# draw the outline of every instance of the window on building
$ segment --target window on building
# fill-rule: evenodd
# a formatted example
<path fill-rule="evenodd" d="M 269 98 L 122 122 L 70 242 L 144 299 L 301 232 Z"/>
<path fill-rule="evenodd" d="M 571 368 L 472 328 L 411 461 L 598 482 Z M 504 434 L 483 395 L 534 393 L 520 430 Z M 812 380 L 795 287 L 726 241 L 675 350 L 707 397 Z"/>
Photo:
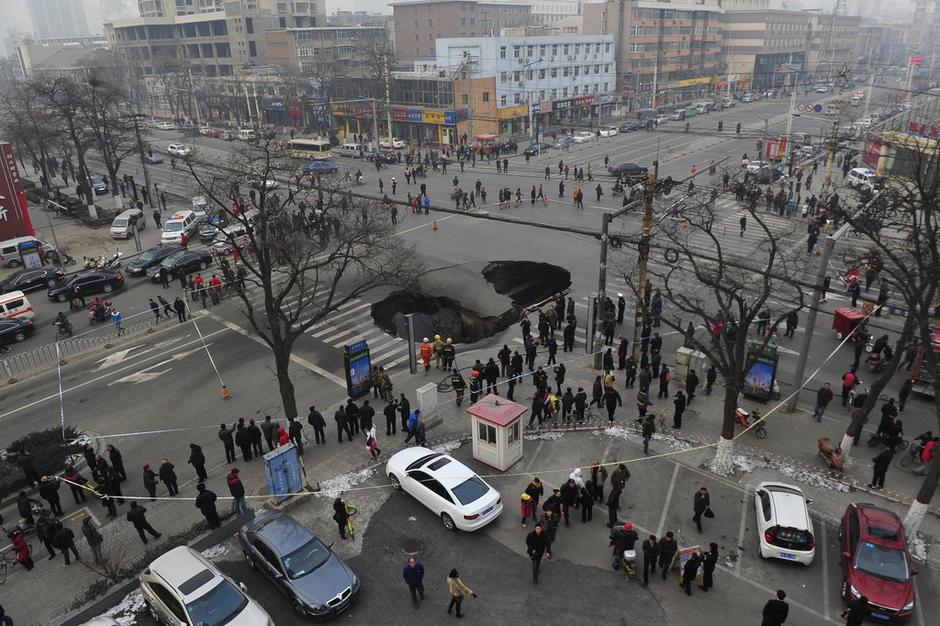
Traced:
<path fill-rule="evenodd" d="M 548 47 L 544 44 L 541 44 L 539 48 L 539 55 L 540 57 L 544 57 L 546 53 L 546 48 Z"/>
<path fill-rule="evenodd" d="M 460 20 L 461 26 L 465 26 L 466 24 L 466 18 L 461 17 Z"/>
<path fill-rule="evenodd" d="M 578 96 L 579 94 L 579 86 L 575 86 L 573 89 L 573 94 L 574 96 Z"/>
<path fill-rule="evenodd" d="M 573 69 L 573 74 L 575 77 L 579 76 L 579 72 L 580 68 L 577 66 L 576 65 Z"/>
<path fill-rule="evenodd" d="M 475 25 L 475 18 L 471 17 L 470 20 L 470 24 L 471 26 Z"/>
<path fill-rule="evenodd" d="M 254 32 L 253 22 L 253 18 L 247 17 L 249 18 L 245 18 L 245 28 L 247 33 L 249 34 L 253 34 Z"/>
<path fill-rule="evenodd" d="M 486 103 L 490 101 L 490 92 L 488 91 L 484 91 L 482 95 L 482 101 Z"/>
<path fill-rule="evenodd" d="M 594 94 L 597 94 L 599 91 L 599 86 L 596 82 L 593 86 L 593 90 Z"/>
<path fill-rule="evenodd" d="M 420 33 L 416 33 L 415 35 L 415 39 L 416 41 L 420 41 Z"/>
<path fill-rule="evenodd" d="M 506 48 L 505 46 L 501 46 L 500 49 L 500 57 L 501 59 L 505 59 L 506 57 Z"/>
<path fill-rule="evenodd" d="M 594 70 L 593 70 L 595 74 L 599 74 L 600 72 L 600 65 L 594 65 Z"/>
<path fill-rule="evenodd" d="M 576 55 L 580 53 L 580 49 L 581 45 L 579 44 L 575 44 L 574 47 L 574 54 L 576 54 Z"/>
<path fill-rule="evenodd" d="M 565 98 L 568 96 L 568 88 L 566 87 L 565 86 L 562 90 L 562 97 Z"/>
<path fill-rule="evenodd" d="M 521 103 L 520 95 L 521 94 L 518 93 L 514 94 L 514 104 L 518 105 L 519 104 Z"/>
<path fill-rule="evenodd" d="M 565 77 L 569 76 L 569 67 L 564 67 L 563 70 L 563 76 Z"/>
<path fill-rule="evenodd" d="M 503 83 L 507 82 L 508 78 L 508 72 L 504 71 L 503 70 L 500 74 L 500 82 L 504 82 Z"/>
<path fill-rule="evenodd" d="M 249 41 L 249 56 L 252 57 L 256 57 L 257 55 L 257 51 L 256 42 L 254 41 Z"/>
<path fill-rule="evenodd" d="M 504 108 L 507 104 L 507 97 L 506 95 L 502 95 L 501 97 L 500 95 L 500 106 Z"/>
<path fill-rule="evenodd" d="M 433 27 L 433 21 L 432 19 L 428 19 L 428 27 L 431 28 Z"/>
<path fill-rule="evenodd" d="M 557 98 L 557 89 L 551 89 L 550 93 L 550 97 L 553 101 L 554 100 Z"/>
<path fill-rule="evenodd" d="M 514 58 L 520 58 L 521 50 L 520 51 L 520 46 L 513 46 L 513 52 Z"/>
<path fill-rule="evenodd" d="M 464 106 L 468 105 L 468 99 L 469 101 L 468 94 L 462 94 L 462 103 Z"/>
<path fill-rule="evenodd" d="M 605 53 L 609 53 L 611 50 L 611 43 L 607 42 L 606 44 L 605 42 Z"/>
<path fill-rule="evenodd" d="M 530 69 L 530 70 L 527 71 L 527 80 L 533 80 L 534 76 L 534 71 Z"/>
<path fill-rule="evenodd" d="M 609 91 L 609 83 L 605 82 L 603 85 L 603 90 L 605 93 Z"/>
<path fill-rule="evenodd" d="M 414 27 L 417 29 L 419 27 L 419 23 L 418 20 L 414 20 Z"/>
<path fill-rule="evenodd" d="M 418 56 L 420 56 L 420 49 L 416 47 L 415 51 L 415 55 Z"/>
<path fill-rule="evenodd" d="M 545 90 L 540 90 L 539 93 L 539 99 L 540 101 L 544 101 L 545 97 Z"/>
<path fill-rule="evenodd" d="M 513 79 L 515 82 L 519 82 L 521 78 L 521 71 L 517 71 L 519 70 L 513 72 Z"/>
<path fill-rule="evenodd" d="M 551 54 L 553 57 L 557 55 L 558 51 L 558 44 L 554 44 L 552 45 Z"/>
<path fill-rule="evenodd" d="M 530 45 L 528 47 L 527 45 L 526 56 L 528 57 L 532 57 L 534 53 L 534 46 Z"/>
<path fill-rule="evenodd" d="M 570 46 L 569 44 L 564 44 L 563 47 L 563 55 L 567 55 L 569 54 Z"/>
<path fill-rule="evenodd" d="M 604 71 L 605 73 L 609 73 L 610 71 L 610 64 L 605 64 L 604 67 Z"/>
<path fill-rule="evenodd" d="M 551 68 L 550 73 L 551 78 L 556 78 L 557 76 L 557 68 Z"/>

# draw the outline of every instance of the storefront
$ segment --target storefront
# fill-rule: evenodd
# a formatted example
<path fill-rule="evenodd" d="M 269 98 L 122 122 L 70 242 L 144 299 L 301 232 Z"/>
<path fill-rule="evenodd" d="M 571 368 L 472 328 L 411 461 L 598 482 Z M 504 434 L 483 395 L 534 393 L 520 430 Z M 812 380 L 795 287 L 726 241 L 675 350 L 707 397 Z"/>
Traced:
<path fill-rule="evenodd" d="M 281 99 L 269 97 L 263 97 L 261 100 L 261 108 L 264 112 L 264 120 L 266 124 L 282 126 L 287 124 L 287 108 L 285 102 Z"/>
<path fill-rule="evenodd" d="M 549 103 L 543 102 L 538 105 L 543 127 L 548 127 L 560 125 L 588 125 L 590 121 L 596 118 L 596 96 L 591 95 L 562 100 L 556 100 Z"/>
<path fill-rule="evenodd" d="M 522 105 L 510 107 L 498 108 L 496 114 L 498 125 L 498 131 L 501 136 L 512 135 L 527 132 L 528 128 L 528 119 L 529 111 L 527 105 Z"/>
<path fill-rule="evenodd" d="M 348 102 L 346 103 L 334 103 L 328 106 L 332 112 L 333 128 L 339 137 L 350 138 L 354 135 L 371 135 L 373 128 L 373 106 L 371 102 Z M 320 117 L 317 110 L 312 110 L 316 121 Z M 377 109 L 377 113 L 381 114 L 381 109 Z M 322 105 L 325 111 L 327 105 Z"/>

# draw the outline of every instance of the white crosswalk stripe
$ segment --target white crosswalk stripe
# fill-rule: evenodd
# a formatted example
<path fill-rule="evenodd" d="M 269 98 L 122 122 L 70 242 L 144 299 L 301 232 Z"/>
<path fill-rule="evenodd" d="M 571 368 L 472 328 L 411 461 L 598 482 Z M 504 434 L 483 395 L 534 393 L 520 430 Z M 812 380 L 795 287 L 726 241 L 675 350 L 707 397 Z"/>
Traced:
<path fill-rule="evenodd" d="M 370 319 L 366 319 L 366 320 L 345 328 L 341 331 L 333 335 L 329 335 L 322 338 L 325 343 L 331 343 L 344 336 L 357 333 L 358 330 L 367 326 L 371 326 L 374 322 Z M 338 345 L 333 346 L 335 347 L 340 347 L 342 342 Z"/>

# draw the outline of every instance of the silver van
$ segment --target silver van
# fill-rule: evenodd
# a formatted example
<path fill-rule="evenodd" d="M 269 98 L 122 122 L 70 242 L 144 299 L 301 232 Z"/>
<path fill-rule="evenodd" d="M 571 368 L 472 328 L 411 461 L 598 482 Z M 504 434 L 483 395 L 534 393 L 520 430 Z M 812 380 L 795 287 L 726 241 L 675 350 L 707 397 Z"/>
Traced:
<path fill-rule="evenodd" d="M 135 231 L 145 230 L 146 222 L 142 209 L 132 208 L 124 211 L 116 216 L 112 222 L 110 230 L 112 238 L 117 239 L 127 239 L 133 237 Z"/>
<path fill-rule="evenodd" d="M 336 149 L 338 153 L 344 156 L 355 158 L 359 158 L 364 152 L 364 146 L 359 143 L 344 143 Z"/>

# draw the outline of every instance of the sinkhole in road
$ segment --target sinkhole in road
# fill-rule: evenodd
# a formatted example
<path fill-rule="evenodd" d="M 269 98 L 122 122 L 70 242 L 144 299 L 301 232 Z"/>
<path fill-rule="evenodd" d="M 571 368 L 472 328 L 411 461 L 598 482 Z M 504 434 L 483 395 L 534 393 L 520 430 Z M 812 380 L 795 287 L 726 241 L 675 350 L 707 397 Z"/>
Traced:
<path fill-rule="evenodd" d="M 455 343 L 471 343 L 496 335 L 518 321 L 522 309 L 541 302 L 567 289 L 571 284 L 570 273 L 562 267 L 546 263 L 529 261 L 492 261 L 483 268 L 481 276 L 498 294 L 510 297 L 512 307 L 498 315 L 482 315 L 466 303 L 444 296 L 433 296 L 413 291 L 395 291 L 371 308 L 372 316 L 378 326 L 398 337 L 407 337 L 406 314 L 414 314 L 415 337 L 419 341 L 424 337 L 433 338 L 437 333 L 444 339 L 451 337 Z"/>

